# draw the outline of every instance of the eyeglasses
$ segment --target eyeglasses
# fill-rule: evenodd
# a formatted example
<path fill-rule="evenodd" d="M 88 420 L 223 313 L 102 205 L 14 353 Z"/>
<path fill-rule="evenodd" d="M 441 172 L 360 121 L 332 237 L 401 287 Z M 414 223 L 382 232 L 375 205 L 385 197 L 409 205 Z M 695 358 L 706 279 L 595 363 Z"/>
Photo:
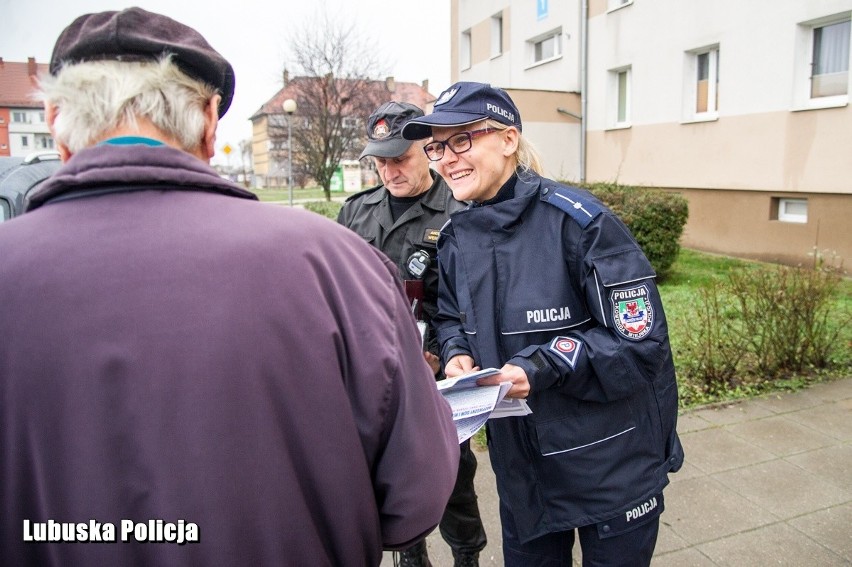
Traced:
<path fill-rule="evenodd" d="M 472 138 L 499 130 L 492 128 L 485 128 L 476 130 L 460 132 L 443 141 L 433 141 L 425 145 L 423 149 L 429 160 L 434 162 L 441 160 L 447 147 L 456 155 L 464 153 L 470 150 L 472 146 Z"/>

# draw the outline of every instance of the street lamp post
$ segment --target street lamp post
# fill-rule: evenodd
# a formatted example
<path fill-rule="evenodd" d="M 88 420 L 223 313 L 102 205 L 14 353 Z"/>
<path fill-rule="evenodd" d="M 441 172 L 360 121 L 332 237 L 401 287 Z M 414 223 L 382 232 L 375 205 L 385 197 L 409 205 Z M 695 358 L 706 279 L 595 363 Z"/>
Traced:
<path fill-rule="evenodd" d="M 283 102 L 283 111 L 287 114 L 288 134 L 288 180 L 289 202 L 290 207 L 293 207 L 293 193 L 292 170 L 292 142 L 291 135 L 292 131 L 291 126 L 292 116 L 297 108 L 296 100 L 288 99 Z"/>

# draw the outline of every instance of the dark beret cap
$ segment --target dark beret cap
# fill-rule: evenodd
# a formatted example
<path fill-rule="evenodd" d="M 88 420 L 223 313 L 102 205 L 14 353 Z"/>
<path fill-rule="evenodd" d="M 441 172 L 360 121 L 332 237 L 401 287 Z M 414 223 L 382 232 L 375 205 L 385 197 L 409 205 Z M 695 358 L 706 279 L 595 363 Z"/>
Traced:
<path fill-rule="evenodd" d="M 56 75 L 63 65 L 97 60 L 142 61 L 154 60 L 165 54 L 171 54 L 174 62 L 183 72 L 216 88 L 223 97 L 219 106 L 219 117 L 224 116 L 233 99 L 235 84 L 234 71 L 229 62 L 208 44 L 204 37 L 195 30 L 168 17 L 135 7 L 119 11 L 110 11 L 80 16 L 63 31 L 55 44 L 49 67 L 50 74 Z"/>

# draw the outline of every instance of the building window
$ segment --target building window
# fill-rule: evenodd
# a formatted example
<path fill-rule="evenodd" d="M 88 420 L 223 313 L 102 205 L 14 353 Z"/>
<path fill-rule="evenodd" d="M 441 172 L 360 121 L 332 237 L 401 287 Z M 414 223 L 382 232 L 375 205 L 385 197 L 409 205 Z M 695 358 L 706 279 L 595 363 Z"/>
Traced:
<path fill-rule="evenodd" d="M 471 43 L 471 30 L 469 29 L 461 33 L 461 40 L 459 46 L 459 63 L 461 71 L 471 68 L 472 64 Z"/>
<path fill-rule="evenodd" d="M 847 20 L 813 28 L 811 92 L 811 98 L 842 95 L 848 94 L 849 71 L 850 35 L 850 20 Z"/>
<path fill-rule="evenodd" d="M 12 114 L 12 123 L 27 123 L 27 115 L 25 112 L 13 111 Z"/>
<path fill-rule="evenodd" d="M 360 125 L 360 121 L 358 117 L 353 117 L 347 116 L 342 118 L 342 127 L 348 129 L 352 129 L 359 128 Z"/>
<path fill-rule="evenodd" d="M 503 51 L 503 19 L 502 12 L 491 17 L 491 58 L 496 57 L 501 55 Z"/>
<path fill-rule="evenodd" d="M 21 136 L 21 147 L 24 148 L 28 148 L 29 146 L 29 141 L 28 136 Z"/>
<path fill-rule="evenodd" d="M 695 114 L 710 113 L 716 113 L 718 109 L 719 75 L 719 49 L 716 47 L 711 50 L 696 54 L 696 87 L 695 110 Z"/>
<path fill-rule="evenodd" d="M 545 62 L 559 58 L 562 54 L 562 49 L 561 38 L 562 35 L 561 28 L 527 41 L 531 48 L 531 64 L 533 65 Z"/>
<path fill-rule="evenodd" d="M 631 118 L 630 114 L 631 100 L 631 69 L 630 67 L 610 71 L 609 89 L 611 102 L 610 109 L 610 125 L 615 128 L 620 128 L 629 127 Z"/>
<path fill-rule="evenodd" d="M 852 45 L 850 34 L 850 19 L 852 11 L 847 11 L 800 23 L 796 26 L 794 67 L 793 102 L 792 110 L 796 111 L 843 107 L 848 104 L 850 84 L 849 62 Z"/>
<path fill-rule="evenodd" d="M 35 141 L 36 145 L 42 149 L 49 150 L 54 149 L 54 141 L 51 137 L 47 136 L 39 136 Z"/>
<path fill-rule="evenodd" d="M 628 5 L 633 4 L 633 0 L 607 0 L 607 11 L 613 11 L 624 6 Z"/>
<path fill-rule="evenodd" d="M 772 200 L 777 204 L 773 209 L 777 216 L 777 220 L 784 222 L 799 223 L 807 223 L 807 218 L 808 208 L 806 199 L 777 198 Z"/>

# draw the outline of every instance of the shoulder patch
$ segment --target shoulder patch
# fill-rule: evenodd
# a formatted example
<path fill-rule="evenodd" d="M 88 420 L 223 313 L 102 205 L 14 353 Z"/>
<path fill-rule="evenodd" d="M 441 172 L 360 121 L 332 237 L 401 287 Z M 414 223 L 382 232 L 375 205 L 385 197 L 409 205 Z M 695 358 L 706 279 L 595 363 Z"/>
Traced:
<path fill-rule="evenodd" d="M 613 321 L 617 332 L 625 338 L 637 341 L 642 339 L 651 332 L 655 317 L 654 310 L 648 286 L 644 284 L 613 289 L 610 293 L 610 301 Z"/>
<path fill-rule="evenodd" d="M 584 229 L 603 211 L 602 207 L 588 196 L 574 189 L 562 186 L 545 186 L 542 190 L 546 202 L 560 209 L 566 213 Z"/>

